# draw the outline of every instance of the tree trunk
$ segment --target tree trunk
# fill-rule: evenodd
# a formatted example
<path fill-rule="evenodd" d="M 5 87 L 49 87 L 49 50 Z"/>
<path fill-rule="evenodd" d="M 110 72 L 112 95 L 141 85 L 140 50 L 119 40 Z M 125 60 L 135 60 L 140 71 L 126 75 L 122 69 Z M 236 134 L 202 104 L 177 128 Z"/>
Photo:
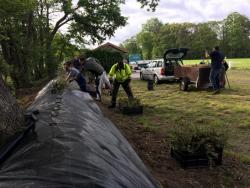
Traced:
<path fill-rule="evenodd" d="M 9 137 L 20 131 L 24 128 L 24 118 L 23 113 L 21 109 L 18 105 L 15 99 L 11 94 L 9 89 L 6 86 L 2 78 L 1 72 L 0 74 L 0 123 L 0 145 L 4 143 Z"/>

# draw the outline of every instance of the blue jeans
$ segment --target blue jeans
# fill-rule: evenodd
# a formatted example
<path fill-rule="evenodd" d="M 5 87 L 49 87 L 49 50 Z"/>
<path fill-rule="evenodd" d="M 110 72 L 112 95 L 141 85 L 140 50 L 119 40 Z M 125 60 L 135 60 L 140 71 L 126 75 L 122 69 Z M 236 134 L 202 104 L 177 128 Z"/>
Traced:
<path fill-rule="evenodd" d="M 80 73 L 77 77 L 76 79 L 75 79 L 79 86 L 81 90 L 81 91 L 86 92 L 86 81 L 82 74 Z"/>
<path fill-rule="evenodd" d="M 220 89 L 220 81 L 221 73 L 221 69 L 211 69 L 210 74 L 210 81 L 212 84 L 214 90 L 216 90 Z"/>

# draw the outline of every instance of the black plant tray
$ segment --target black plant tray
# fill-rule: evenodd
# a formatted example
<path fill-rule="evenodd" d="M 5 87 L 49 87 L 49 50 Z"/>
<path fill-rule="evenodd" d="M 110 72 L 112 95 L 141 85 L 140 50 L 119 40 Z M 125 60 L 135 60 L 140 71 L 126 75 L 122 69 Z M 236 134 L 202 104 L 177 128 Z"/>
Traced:
<path fill-rule="evenodd" d="M 223 149 L 218 149 L 217 153 L 216 151 L 216 156 L 210 156 L 208 159 L 208 156 L 204 153 L 196 153 L 192 154 L 188 153 L 180 152 L 173 149 L 171 149 L 171 157 L 178 161 L 182 168 L 195 168 L 204 167 L 221 165 L 222 163 L 222 159 Z M 210 161 L 209 159 L 210 157 Z"/>
<path fill-rule="evenodd" d="M 120 106 L 119 108 L 122 113 L 122 114 L 129 115 L 138 115 L 143 113 L 143 106 L 137 106 L 131 107 L 123 106 L 125 107 Z"/>

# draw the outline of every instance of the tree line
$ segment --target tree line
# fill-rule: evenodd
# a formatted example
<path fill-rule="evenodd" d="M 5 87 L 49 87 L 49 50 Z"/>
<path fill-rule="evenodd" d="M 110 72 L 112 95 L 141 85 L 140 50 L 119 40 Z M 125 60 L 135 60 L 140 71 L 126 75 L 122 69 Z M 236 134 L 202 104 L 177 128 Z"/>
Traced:
<path fill-rule="evenodd" d="M 158 18 L 153 18 L 147 21 L 143 26 L 141 31 L 137 35 L 130 38 L 120 44 L 128 50 L 130 54 L 141 54 L 144 59 L 162 58 L 165 51 L 170 48 L 186 47 L 190 49 L 187 58 L 192 59 L 199 59 L 203 57 L 205 49 L 211 50 L 215 45 L 219 45 L 221 49 L 228 58 L 239 58 L 250 57 L 250 22 L 249 18 L 236 12 L 229 14 L 223 21 L 211 21 L 203 23 L 169 23 L 163 24 Z"/>

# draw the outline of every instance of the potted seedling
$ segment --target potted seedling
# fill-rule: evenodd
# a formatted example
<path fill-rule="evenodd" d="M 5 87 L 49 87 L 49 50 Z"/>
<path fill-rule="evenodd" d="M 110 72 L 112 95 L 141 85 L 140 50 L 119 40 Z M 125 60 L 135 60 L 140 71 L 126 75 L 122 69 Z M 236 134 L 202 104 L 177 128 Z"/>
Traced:
<path fill-rule="evenodd" d="M 181 127 L 175 128 L 172 132 L 171 137 L 171 156 L 175 159 L 180 163 L 182 167 L 186 168 L 191 167 L 195 167 L 214 166 L 222 164 L 222 158 L 224 146 L 226 145 L 227 138 L 226 134 L 218 130 L 204 126 L 190 126 L 188 127 Z"/>
<path fill-rule="evenodd" d="M 118 102 L 119 108 L 122 113 L 128 115 L 133 115 L 142 114 L 143 112 L 143 106 L 140 101 L 140 100 L 136 98 L 130 99 L 124 98 L 120 98 Z"/>
<path fill-rule="evenodd" d="M 53 86 L 51 90 L 51 93 L 55 94 L 56 93 L 59 91 L 63 90 L 65 88 L 66 84 L 67 83 L 65 74 L 61 66 L 58 70 L 58 75 L 56 80 L 54 81 Z"/>

